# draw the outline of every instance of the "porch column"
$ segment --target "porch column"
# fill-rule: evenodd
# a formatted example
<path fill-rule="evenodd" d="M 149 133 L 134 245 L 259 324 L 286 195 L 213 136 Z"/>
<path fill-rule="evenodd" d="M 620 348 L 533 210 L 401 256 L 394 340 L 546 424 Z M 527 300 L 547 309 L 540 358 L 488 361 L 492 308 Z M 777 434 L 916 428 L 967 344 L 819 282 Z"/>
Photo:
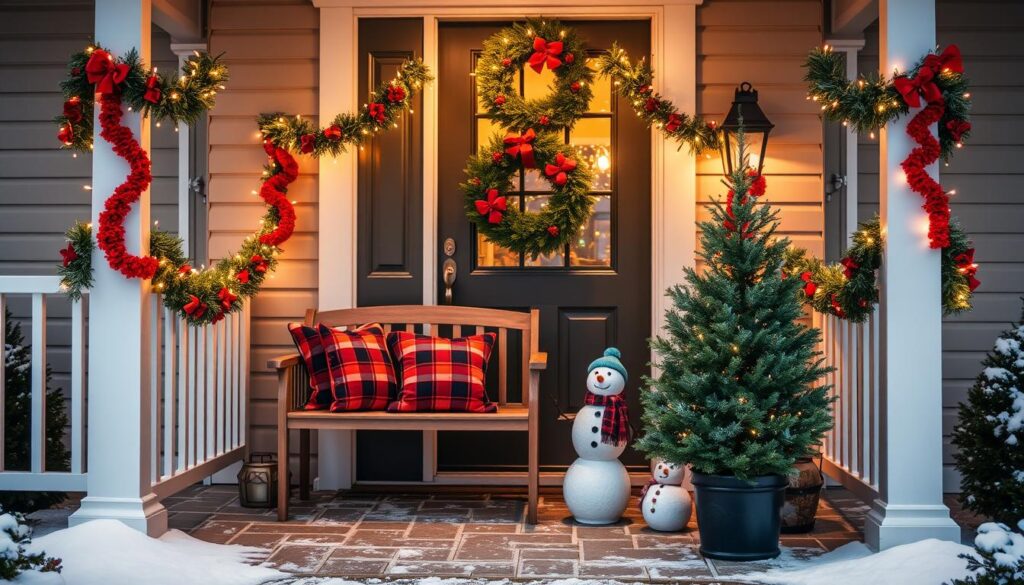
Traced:
<path fill-rule="evenodd" d="M 155 536 L 167 530 L 167 512 L 151 491 L 150 430 L 150 297 L 149 282 L 137 279 L 127 279 L 109 267 L 102 252 L 98 249 L 93 252 L 92 262 L 95 272 L 95 283 L 91 290 L 89 309 L 88 493 L 79 510 L 70 517 L 69 524 L 76 525 L 95 519 L 117 519 L 134 528 Z M 143 62 L 150 64 L 151 0 L 95 0 L 95 41 L 119 56 L 136 47 Z M 110 144 L 100 138 L 97 116 L 92 175 L 92 220 L 95 227 L 106 199 L 129 172 L 128 164 L 112 152 Z M 149 250 L 150 198 L 147 190 L 125 221 L 127 250 L 144 254 Z M 122 124 L 132 129 L 143 149 L 150 150 L 149 123 L 143 124 L 138 114 L 125 110 Z"/>
<path fill-rule="evenodd" d="M 904 131 L 911 116 L 906 116 L 882 129 L 880 140 L 880 189 L 882 230 L 885 235 L 884 260 L 881 271 L 881 375 L 880 494 L 866 520 L 865 534 L 868 544 L 877 550 L 929 538 L 959 541 L 960 531 L 942 500 L 942 438 L 941 415 L 942 354 L 941 339 L 940 252 L 929 248 L 927 235 L 928 219 L 921 207 L 921 197 L 909 188 L 900 164 L 914 145 Z M 889 75 L 893 70 L 906 71 L 935 45 L 935 0 L 879 0 L 881 70 Z M 937 164 L 928 171 L 938 178 Z"/>

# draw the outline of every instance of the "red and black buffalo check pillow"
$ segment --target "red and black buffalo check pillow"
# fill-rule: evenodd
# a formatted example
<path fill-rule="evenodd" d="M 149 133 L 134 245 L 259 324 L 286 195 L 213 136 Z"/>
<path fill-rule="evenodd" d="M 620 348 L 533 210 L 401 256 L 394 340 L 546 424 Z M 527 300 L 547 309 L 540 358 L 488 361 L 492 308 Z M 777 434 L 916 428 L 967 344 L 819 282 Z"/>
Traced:
<path fill-rule="evenodd" d="M 299 352 L 309 376 L 310 387 L 312 391 L 305 406 L 305 410 L 314 410 L 327 409 L 332 403 L 331 379 L 327 361 L 320 335 L 316 327 L 307 326 L 302 323 L 288 323 L 288 329 Z"/>
<path fill-rule="evenodd" d="M 379 324 L 373 323 L 348 331 L 333 329 L 321 324 L 319 330 L 328 364 L 333 392 L 333 400 L 329 407 L 332 412 L 370 410 L 384 410 L 395 396 L 396 386 L 394 369 L 388 352 L 383 329 Z"/>
<path fill-rule="evenodd" d="M 399 397 L 387 409 L 391 412 L 435 411 L 477 412 L 482 413 L 497 411 L 496 405 L 490 402 L 485 391 L 486 370 L 496 337 L 494 333 L 451 339 L 435 337 L 406 332 L 391 332 L 388 337 L 388 342 L 399 379 Z"/>

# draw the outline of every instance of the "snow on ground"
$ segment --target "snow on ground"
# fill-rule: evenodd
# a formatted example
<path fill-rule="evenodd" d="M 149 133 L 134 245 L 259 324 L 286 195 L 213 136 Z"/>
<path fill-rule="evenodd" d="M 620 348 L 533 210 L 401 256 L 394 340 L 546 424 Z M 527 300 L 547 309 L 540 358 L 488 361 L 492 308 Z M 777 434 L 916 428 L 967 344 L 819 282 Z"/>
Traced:
<path fill-rule="evenodd" d="M 95 520 L 35 539 L 30 547 L 30 551 L 44 551 L 50 556 L 61 558 L 63 570 L 59 577 L 53 574 L 25 573 L 14 582 L 18 585 L 48 585 L 59 583 L 70 585 L 246 585 L 255 585 L 287 576 L 273 569 L 246 564 L 248 556 L 266 551 L 251 547 L 211 544 L 191 537 L 177 530 L 170 531 L 158 539 L 151 538 L 115 520 Z"/>

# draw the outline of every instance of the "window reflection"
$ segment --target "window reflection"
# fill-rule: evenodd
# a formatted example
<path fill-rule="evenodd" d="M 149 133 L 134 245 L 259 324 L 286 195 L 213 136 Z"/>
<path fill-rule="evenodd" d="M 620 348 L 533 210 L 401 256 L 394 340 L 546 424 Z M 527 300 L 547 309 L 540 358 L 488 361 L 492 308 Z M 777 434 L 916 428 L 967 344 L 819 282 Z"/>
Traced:
<path fill-rule="evenodd" d="M 612 243 L 611 196 L 604 195 L 598 197 L 593 209 L 593 213 L 587 223 L 583 226 L 577 239 L 570 248 L 570 265 L 585 267 L 607 267 L 611 265 Z"/>

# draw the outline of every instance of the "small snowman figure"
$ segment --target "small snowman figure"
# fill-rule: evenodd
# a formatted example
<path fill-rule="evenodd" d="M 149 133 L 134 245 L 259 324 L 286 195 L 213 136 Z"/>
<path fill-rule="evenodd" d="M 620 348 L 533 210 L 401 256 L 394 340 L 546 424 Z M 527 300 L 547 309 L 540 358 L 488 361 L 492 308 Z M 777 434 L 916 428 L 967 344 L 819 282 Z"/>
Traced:
<path fill-rule="evenodd" d="M 640 499 L 640 505 L 643 517 L 648 526 L 656 531 L 673 532 L 682 530 L 690 520 L 692 506 L 689 493 L 681 486 L 685 476 L 685 466 L 658 459 L 652 461 L 652 478 L 644 489 Z"/>
<path fill-rule="evenodd" d="M 621 354 L 617 348 L 607 348 L 601 357 L 593 361 L 588 368 L 586 403 L 576 415 L 572 430 L 572 442 L 579 457 L 570 467 L 566 473 L 563 485 L 563 493 L 568 508 L 578 523 L 595 525 L 616 523 L 627 507 L 630 493 L 630 479 L 627 471 L 618 458 L 626 448 L 629 437 L 628 410 L 622 394 L 627 380 L 627 372 L 621 361 Z"/>

